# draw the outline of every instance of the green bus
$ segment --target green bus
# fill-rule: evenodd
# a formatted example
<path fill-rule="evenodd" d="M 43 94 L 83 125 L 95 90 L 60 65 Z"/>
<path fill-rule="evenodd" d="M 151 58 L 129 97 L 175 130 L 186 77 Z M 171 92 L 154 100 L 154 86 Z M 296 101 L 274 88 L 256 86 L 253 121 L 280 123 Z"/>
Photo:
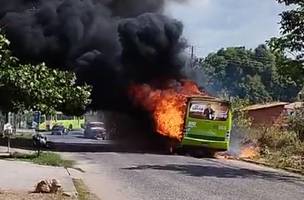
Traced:
<path fill-rule="evenodd" d="M 232 126 L 232 116 L 229 102 L 221 100 L 216 98 L 210 97 L 203 97 L 200 96 L 196 97 L 188 97 L 187 111 L 185 121 L 185 126 L 184 137 L 182 141 L 178 146 L 185 147 L 197 147 L 203 149 L 207 149 L 211 151 L 217 151 L 228 150 L 230 141 L 230 134 Z"/>
<path fill-rule="evenodd" d="M 34 118 L 36 123 L 38 124 L 36 128 L 41 131 L 47 131 L 51 130 L 54 125 L 58 125 L 59 124 L 64 126 L 65 128 L 70 130 L 83 128 L 84 126 L 85 120 L 83 116 L 82 117 L 70 116 L 64 115 L 64 114 L 60 112 L 56 112 L 56 114 L 54 115 L 42 115 L 38 112 L 34 115 L 36 115 Z"/>

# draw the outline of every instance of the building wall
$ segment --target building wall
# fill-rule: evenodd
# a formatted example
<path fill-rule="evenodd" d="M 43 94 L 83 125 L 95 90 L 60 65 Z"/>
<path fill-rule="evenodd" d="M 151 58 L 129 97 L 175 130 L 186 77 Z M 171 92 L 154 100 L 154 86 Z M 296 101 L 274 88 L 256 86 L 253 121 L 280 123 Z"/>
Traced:
<path fill-rule="evenodd" d="M 262 125 L 268 127 L 273 126 L 273 125 L 281 122 L 282 120 L 282 116 L 284 112 L 284 106 L 275 106 L 277 107 L 263 108 L 261 109 L 248 111 L 249 118 L 250 117 L 253 121 L 253 125 Z"/>

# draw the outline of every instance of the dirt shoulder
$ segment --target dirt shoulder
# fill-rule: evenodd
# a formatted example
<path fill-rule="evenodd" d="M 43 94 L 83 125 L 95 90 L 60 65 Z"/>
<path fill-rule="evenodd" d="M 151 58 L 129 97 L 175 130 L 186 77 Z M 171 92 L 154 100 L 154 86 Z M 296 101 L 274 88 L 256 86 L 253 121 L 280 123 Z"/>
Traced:
<path fill-rule="evenodd" d="M 61 194 L 40 194 L 21 192 L 0 192 L 0 199 L 11 200 L 77 200 L 77 198 L 75 197 L 68 197 Z"/>

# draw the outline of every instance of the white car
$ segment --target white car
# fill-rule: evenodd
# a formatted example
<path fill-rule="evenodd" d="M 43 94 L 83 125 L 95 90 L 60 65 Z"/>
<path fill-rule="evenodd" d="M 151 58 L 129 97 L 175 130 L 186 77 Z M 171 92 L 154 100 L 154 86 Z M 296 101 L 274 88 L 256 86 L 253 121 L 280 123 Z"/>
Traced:
<path fill-rule="evenodd" d="M 106 131 L 104 127 L 104 123 L 102 122 L 90 122 L 86 124 L 86 127 L 84 131 L 84 137 L 87 138 L 93 139 L 102 138 L 104 141 L 106 138 Z"/>

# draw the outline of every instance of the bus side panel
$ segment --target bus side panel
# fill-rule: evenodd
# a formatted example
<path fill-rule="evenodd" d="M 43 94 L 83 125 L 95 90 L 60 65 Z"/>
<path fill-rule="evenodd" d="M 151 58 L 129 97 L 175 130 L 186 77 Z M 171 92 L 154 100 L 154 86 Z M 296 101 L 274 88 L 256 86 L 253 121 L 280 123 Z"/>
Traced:
<path fill-rule="evenodd" d="M 44 131 L 48 130 L 48 126 L 51 130 L 53 126 L 57 124 L 62 124 L 65 128 L 70 129 L 68 128 L 72 127 L 72 129 L 80 129 L 84 125 L 85 121 L 83 117 L 73 117 L 73 119 L 58 119 L 58 117 L 56 116 L 52 116 L 50 120 L 44 120 L 44 122 L 40 123 L 38 129 Z"/>
<path fill-rule="evenodd" d="M 72 127 L 72 129 L 78 129 L 82 128 L 82 127 L 84 124 L 85 123 L 84 118 L 80 118 L 76 117 L 74 119 L 68 120 L 57 120 L 57 123 L 60 124 L 64 125 L 64 127 L 68 129 Z"/>

